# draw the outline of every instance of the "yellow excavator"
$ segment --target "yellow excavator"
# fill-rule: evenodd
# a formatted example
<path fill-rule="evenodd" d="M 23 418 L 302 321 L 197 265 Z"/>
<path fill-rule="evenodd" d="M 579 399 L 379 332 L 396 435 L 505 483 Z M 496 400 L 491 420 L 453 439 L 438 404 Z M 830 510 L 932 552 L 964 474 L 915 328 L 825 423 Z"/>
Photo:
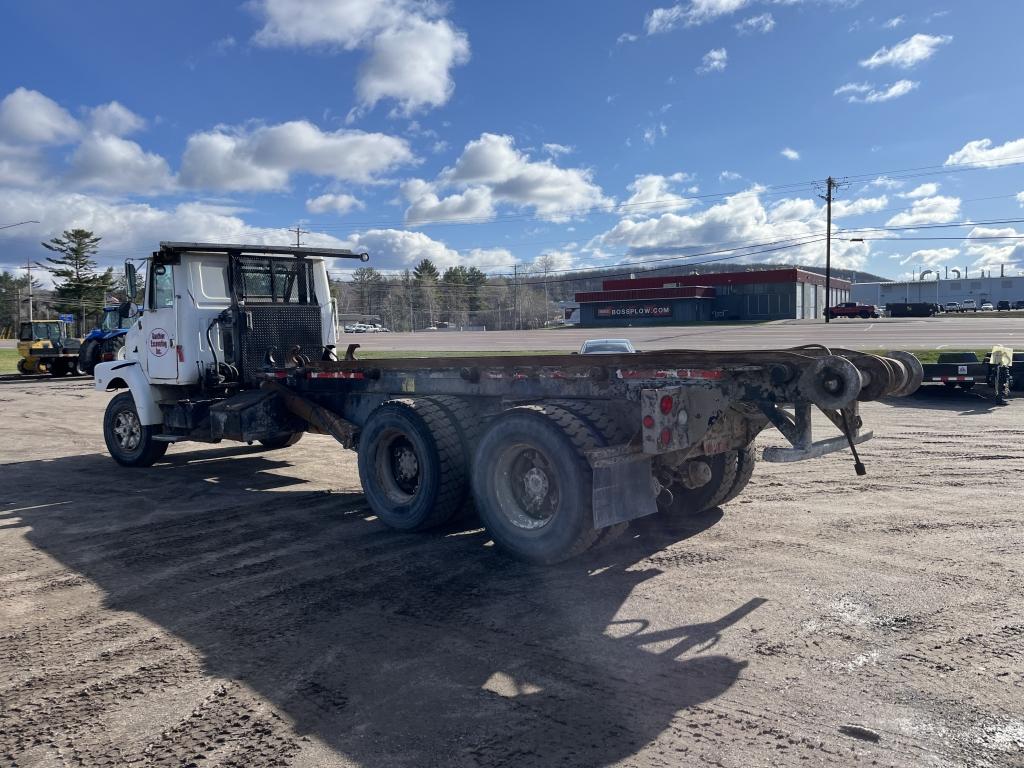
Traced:
<path fill-rule="evenodd" d="M 71 335 L 71 324 L 61 320 L 35 320 L 21 323 L 17 347 L 20 357 L 17 366 L 18 372 L 24 375 L 41 374 L 49 373 L 56 377 L 78 373 L 77 364 L 81 344 L 81 340 Z"/>

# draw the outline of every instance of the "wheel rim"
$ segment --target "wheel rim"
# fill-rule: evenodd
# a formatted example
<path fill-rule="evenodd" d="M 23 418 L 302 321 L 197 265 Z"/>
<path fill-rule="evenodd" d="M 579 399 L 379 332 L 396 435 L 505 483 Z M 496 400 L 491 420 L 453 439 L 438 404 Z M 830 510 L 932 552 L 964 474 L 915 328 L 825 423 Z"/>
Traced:
<path fill-rule="evenodd" d="M 142 436 L 142 427 L 137 415 L 134 411 L 125 410 L 117 413 L 114 420 L 113 431 L 115 439 L 119 447 L 126 451 L 133 451 L 139 446 Z"/>
<path fill-rule="evenodd" d="M 381 487 L 392 502 L 398 504 L 408 504 L 416 495 L 420 488 L 422 462 L 415 446 L 404 433 L 397 430 L 389 430 L 383 434 L 378 444 L 375 463 Z"/>
<path fill-rule="evenodd" d="M 495 489 L 499 508 L 508 521 L 513 525 L 523 530 L 537 530 L 549 524 L 556 514 L 560 498 L 560 492 L 556 473 L 549 458 L 536 447 L 521 443 L 507 446 L 498 457 L 495 475 L 496 479 Z"/>

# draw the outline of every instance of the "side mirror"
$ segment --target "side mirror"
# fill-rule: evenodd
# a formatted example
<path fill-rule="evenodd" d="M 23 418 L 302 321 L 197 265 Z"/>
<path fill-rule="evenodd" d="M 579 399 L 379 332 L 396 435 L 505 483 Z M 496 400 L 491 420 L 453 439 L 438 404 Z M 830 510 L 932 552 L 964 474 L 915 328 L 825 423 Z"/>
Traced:
<path fill-rule="evenodd" d="M 125 274 L 129 301 L 134 301 L 137 294 L 137 272 L 135 266 L 129 260 L 125 264 Z M 122 315 L 124 318 L 126 315 Z"/>
<path fill-rule="evenodd" d="M 131 313 L 132 303 L 130 300 L 125 300 L 120 303 L 118 309 L 119 318 L 123 320 L 131 317 Z"/>

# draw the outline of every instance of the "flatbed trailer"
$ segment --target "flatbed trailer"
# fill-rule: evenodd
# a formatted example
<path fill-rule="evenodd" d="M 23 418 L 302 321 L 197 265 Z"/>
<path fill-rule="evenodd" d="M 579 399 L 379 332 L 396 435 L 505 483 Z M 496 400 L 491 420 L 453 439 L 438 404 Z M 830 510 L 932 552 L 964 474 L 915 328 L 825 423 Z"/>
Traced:
<path fill-rule="evenodd" d="M 276 448 L 294 444 L 304 431 L 326 434 L 358 453 L 359 476 L 369 505 L 383 523 L 400 530 L 421 530 L 441 524 L 461 513 L 471 501 L 497 545 L 521 559 L 545 564 L 564 560 L 620 533 L 634 519 L 649 515 L 692 515 L 729 502 L 741 493 L 754 471 L 753 440 L 766 428 L 777 430 L 783 444 L 765 448 L 763 461 L 799 461 L 850 448 L 857 474 L 865 473 L 856 448 L 870 437 L 859 412 L 859 402 L 909 394 L 921 384 L 921 363 L 904 351 L 878 355 L 813 346 L 773 351 L 674 350 L 633 354 L 423 358 L 360 360 L 354 343 L 338 361 L 319 290 L 327 276 L 304 262 L 319 255 L 306 249 L 168 243 L 154 257 L 154 281 L 167 282 L 166 296 L 178 296 L 176 333 L 148 307 L 128 339 L 129 360 L 96 366 L 98 389 L 129 389 L 110 401 L 103 430 L 112 457 L 126 466 L 152 465 L 173 442 L 234 440 Z M 200 282 L 178 284 L 181 275 L 209 275 L 216 258 L 227 257 L 228 306 L 203 310 Z M 817 408 L 836 434 L 815 441 L 811 421 Z M 191 313 L 181 296 L 192 296 L 202 320 L 182 329 L 181 319 Z M 178 358 L 177 381 L 152 379 L 154 370 L 170 378 L 167 355 Z M 194 336 L 199 353 L 179 341 Z"/>

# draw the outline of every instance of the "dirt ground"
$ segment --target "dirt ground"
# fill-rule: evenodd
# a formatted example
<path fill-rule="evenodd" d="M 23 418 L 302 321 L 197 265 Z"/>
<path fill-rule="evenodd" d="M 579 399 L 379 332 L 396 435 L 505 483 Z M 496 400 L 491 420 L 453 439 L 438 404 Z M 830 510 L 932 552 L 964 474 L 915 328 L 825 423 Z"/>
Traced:
<path fill-rule="evenodd" d="M 354 457 L 326 438 L 308 436 L 295 447 L 272 453 L 245 447 L 172 447 L 164 462 L 149 470 L 121 470 L 104 453 L 100 424 L 107 397 L 82 380 L 0 380 L 0 764 L 23 766 L 509 766 L 1015 766 L 1024 765 L 1024 398 L 999 408 L 977 396 L 932 392 L 901 402 L 867 404 L 864 420 L 878 435 L 862 449 L 869 475 L 857 478 L 847 453 L 795 465 L 759 464 L 747 492 L 726 508 L 673 528 L 647 520 L 614 545 L 556 568 L 527 567 L 500 555 L 473 521 L 432 534 L 402 535 L 386 529 L 370 515 L 359 493 Z M 842 733 L 843 725 L 871 729 L 859 736 Z"/>

